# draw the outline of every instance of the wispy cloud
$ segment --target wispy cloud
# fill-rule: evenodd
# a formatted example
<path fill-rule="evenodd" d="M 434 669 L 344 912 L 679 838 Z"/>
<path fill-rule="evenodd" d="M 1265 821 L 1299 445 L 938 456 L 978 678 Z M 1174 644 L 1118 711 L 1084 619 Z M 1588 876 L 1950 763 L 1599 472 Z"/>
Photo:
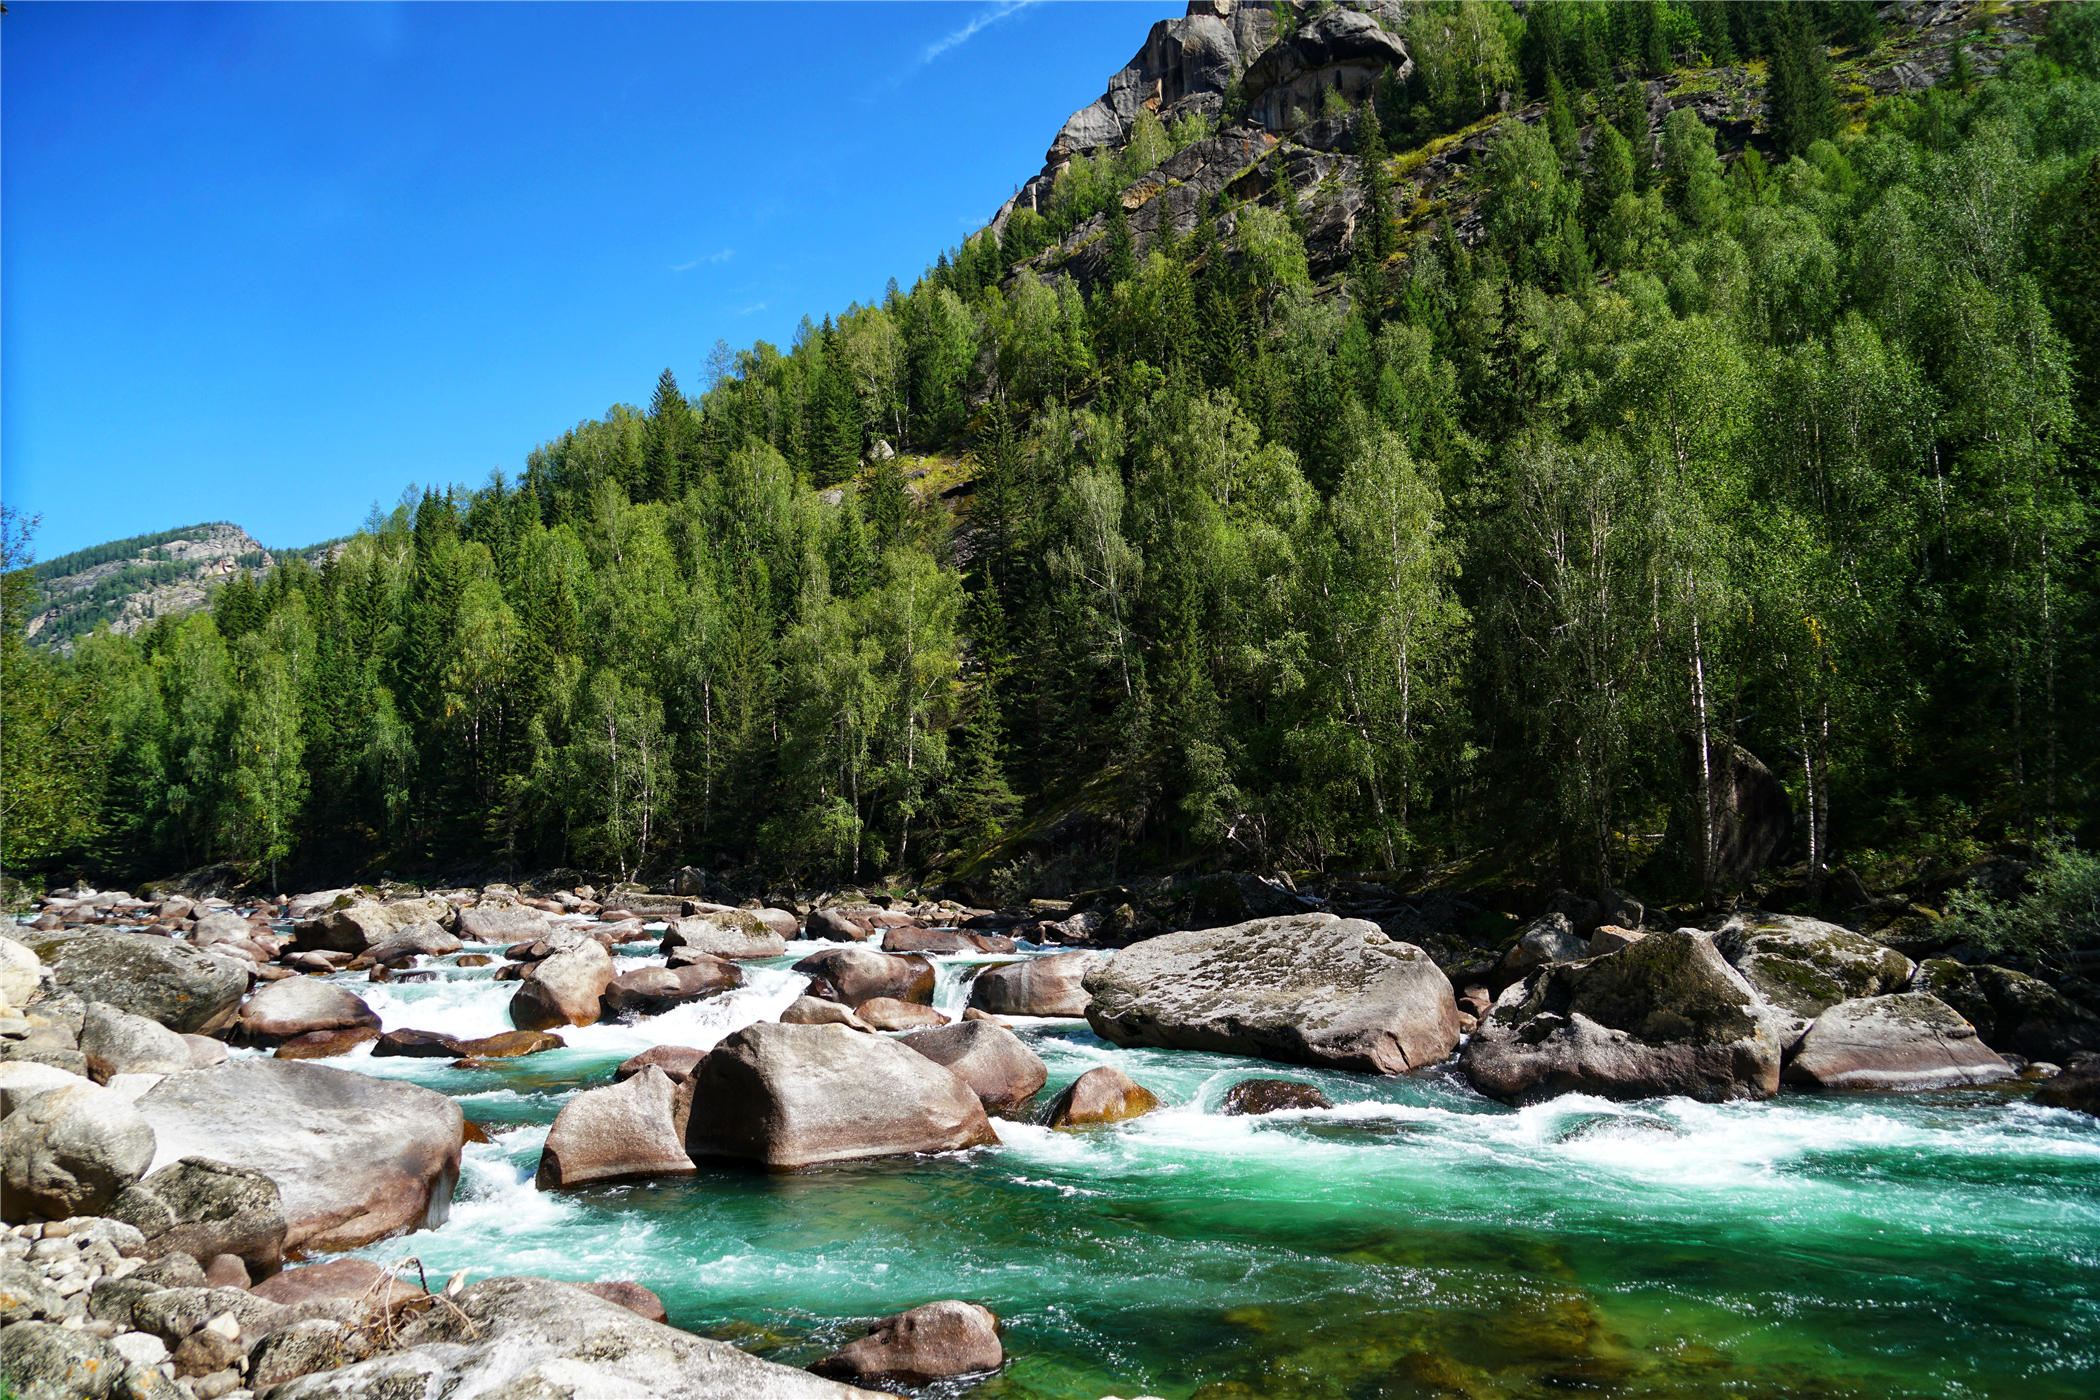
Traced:
<path fill-rule="evenodd" d="M 999 4 L 971 18 L 969 22 L 928 46 L 921 54 L 917 66 L 923 66 L 948 51 L 961 45 L 989 26 L 1019 11 L 1037 4 L 1040 0 L 1005 0 Z"/>
<path fill-rule="evenodd" d="M 740 315 L 747 315 L 767 309 L 767 303 L 762 301 L 742 308 L 738 313 Z"/>
<path fill-rule="evenodd" d="M 717 264 L 730 260 L 734 250 L 724 249 L 716 253 L 673 266 L 671 270 L 677 273 L 683 273 L 704 263 Z"/>

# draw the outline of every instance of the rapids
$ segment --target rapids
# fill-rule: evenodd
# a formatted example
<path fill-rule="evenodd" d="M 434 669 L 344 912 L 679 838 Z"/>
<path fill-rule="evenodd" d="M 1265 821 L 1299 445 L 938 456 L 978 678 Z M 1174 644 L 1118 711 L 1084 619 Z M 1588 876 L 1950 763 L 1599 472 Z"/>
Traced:
<path fill-rule="evenodd" d="M 1483 1099 L 1448 1072 L 1391 1080 L 1194 1053 L 1113 1048 L 1077 1020 L 1016 1023 L 1051 1071 L 1038 1105 L 1087 1068 L 1111 1062 L 1160 1095 L 1162 1111 L 1113 1129 L 1070 1134 L 999 1120 L 1002 1147 L 773 1176 L 735 1170 L 547 1195 L 531 1186 L 541 1143 L 562 1102 L 650 1044 L 710 1045 L 740 1026 L 777 1015 L 804 985 L 788 965 L 824 944 L 793 943 L 787 957 L 749 965 L 746 988 L 648 1020 L 562 1031 L 569 1047 L 474 1071 L 358 1050 L 331 1065 L 412 1080 L 455 1097 L 495 1140 L 470 1146 L 451 1216 L 441 1227 L 361 1251 L 381 1262 L 415 1253 L 428 1272 L 635 1279 L 661 1294 L 674 1323 L 796 1365 L 856 1336 L 869 1318 L 946 1296 L 982 1301 L 1005 1319 L 1009 1366 L 991 1380 L 922 1393 L 1069 1400 L 1148 1394 L 1178 1400 L 1238 1397 L 1639 1396 L 2073 1397 L 2100 1394 L 2100 1121 L 2031 1105 L 2019 1088 L 1895 1096 L 1783 1094 L 1771 1103 L 1609 1102 L 1576 1096 L 1517 1111 Z M 512 985 L 446 958 L 423 960 L 439 980 L 376 984 L 340 975 L 393 1028 L 478 1036 L 505 1030 Z M 1216 1111 L 1230 1083 L 1257 1074 L 1317 1083 L 1338 1107 L 1239 1119 Z M 936 1005 L 959 1014 L 976 958 L 940 958 Z M 652 943 L 619 949 L 621 970 L 654 962 Z"/>

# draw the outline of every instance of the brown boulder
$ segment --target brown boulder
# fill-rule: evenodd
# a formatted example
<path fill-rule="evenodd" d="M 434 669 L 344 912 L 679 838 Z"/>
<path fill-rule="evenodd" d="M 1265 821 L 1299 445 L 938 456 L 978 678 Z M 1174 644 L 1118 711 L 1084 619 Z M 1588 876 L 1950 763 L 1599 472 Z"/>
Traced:
<path fill-rule="evenodd" d="M 872 1031 L 873 1027 L 861 1020 L 857 1014 L 839 1003 L 808 996 L 801 996 L 780 1014 L 780 1024 L 801 1025 L 839 1024 L 858 1031 Z"/>
<path fill-rule="evenodd" d="M 2070 1068 L 2042 1085 L 2035 1093 L 2034 1102 L 2042 1106 L 2079 1111 L 2100 1117 L 2100 1058 Z"/>
<path fill-rule="evenodd" d="M 1068 952 L 987 967 L 970 983 L 969 1004 L 991 1014 L 1057 1017 L 1085 1016 L 1089 997 L 1083 985 L 1084 974 L 1100 960 L 1096 953 Z"/>
<path fill-rule="evenodd" d="M 988 1111 L 1009 1115 L 1019 1110 L 1046 1083 L 1047 1066 L 1018 1036 L 991 1021 L 969 1021 L 913 1032 L 902 1037 L 903 1044 L 952 1070 L 970 1086 Z"/>
<path fill-rule="evenodd" d="M 519 906 L 490 905 L 460 910 L 458 917 L 459 932 L 463 938 L 481 944 L 504 944 L 545 938 L 554 928 L 546 914 L 536 909 Z"/>
<path fill-rule="evenodd" d="M 708 1052 L 693 1047 L 661 1045 L 652 1047 L 622 1063 L 615 1071 L 615 1082 L 621 1082 L 651 1067 L 658 1068 L 675 1083 L 684 1083 Z"/>
<path fill-rule="evenodd" d="M 376 1057 L 456 1058 L 463 1054 L 461 1043 L 452 1037 L 441 1033 L 405 1028 L 384 1033 L 379 1037 L 372 1053 Z"/>
<path fill-rule="evenodd" d="M 948 1025 L 949 1018 L 929 1006 L 878 996 L 854 1007 L 854 1014 L 869 1026 L 879 1031 L 909 1031 Z"/>
<path fill-rule="evenodd" d="M 270 984 L 254 993 L 242 1007 L 238 1022 L 242 1038 L 255 1045 L 272 1045 L 314 1032 L 380 1027 L 380 1018 L 360 999 L 338 985 L 314 978 L 300 977 Z"/>
<path fill-rule="evenodd" d="M 614 966 L 610 953 L 594 940 L 576 936 L 570 946 L 539 961 L 520 980 L 520 986 L 510 1002 L 509 1013 L 514 1025 L 523 1030 L 546 1030 L 560 1025 L 591 1025 L 600 1018 L 603 994 L 614 978 Z"/>
<path fill-rule="evenodd" d="M 674 968 L 642 968 L 618 975 L 607 986 L 602 998 L 602 1013 L 609 1018 L 630 1015 L 656 1015 L 683 1004 L 699 1000 L 742 986 L 745 977 L 736 963 L 708 956 Z"/>
<path fill-rule="evenodd" d="M 332 1057 L 348 1053 L 358 1045 L 379 1040 L 381 1033 L 377 1024 L 333 1030 L 318 1030 L 291 1037 L 275 1046 L 274 1057 L 280 1059 L 311 1059 Z"/>
<path fill-rule="evenodd" d="M 458 1051 L 464 1056 L 485 1060 L 520 1057 L 545 1051 L 565 1048 L 565 1040 L 552 1032 L 520 1030 L 500 1033 L 487 1037 L 459 1042 Z"/>
<path fill-rule="evenodd" d="M 1839 1002 L 1818 1016 L 1785 1069 L 1786 1082 L 1825 1090 L 1920 1090 L 2002 1082 L 2017 1078 L 2015 1071 L 1979 1039 L 1973 1026 L 1938 998 L 1916 991 Z"/>
<path fill-rule="evenodd" d="M 1156 1096 L 1111 1066 L 1100 1066 L 1081 1075 L 1053 1100 L 1048 1117 L 1049 1127 L 1062 1128 L 1122 1121 L 1148 1113 L 1159 1105 Z"/>
<path fill-rule="evenodd" d="M 810 1365 L 816 1375 L 858 1383 L 915 1386 L 953 1377 L 987 1373 L 1004 1365 L 1005 1355 L 998 1335 L 999 1319 L 982 1305 L 946 1299 L 885 1318 L 870 1326 L 869 1335 Z"/>
<path fill-rule="evenodd" d="M 618 1280 L 581 1283 L 573 1285 L 583 1291 L 616 1304 L 652 1322 L 668 1323 L 668 1316 L 660 1297 L 651 1290 L 633 1281 Z"/>
<path fill-rule="evenodd" d="M 613 1085 L 584 1091 L 565 1103 L 548 1134 L 535 1181 L 539 1190 L 561 1189 L 595 1182 L 630 1178 L 692 1175 L 695 1169 L 684 1148 L 686 1117 L 691 1105 L 691 1083 L 675 1084 L 661 1069 L 651 1066 Z"/>
<path fill-rule="evenodd" d="M 1296 1081 L 1258 1078 L 1239 1081 L 1229 1089 L 1223 1101 L 1223 1113 L 1229 1116 L 1260 1115 L 1287 1110 L 1326 1109 L 1334 1107 L 1332 1100 L 1316 1087 Z"/>
<path fill-rule="evenodd" d="M 882 947 L 886 952 L 952 955 L 978 951 L 975 941 L 965 934 L 953 929 L 935 929 L 908 926 L 889 929 L 884 933 Z"/>
<path fill-rule="evenodd" d="M 824 949 L 796 963 L 792 969 L 814 979 L 810 994 L 852 1006 L 881 996 L 925 1004 L 930 1002 L 936 979 L 932 964 L 922 957 L 893 955 L 859 945 Z"/>
<path fill-rule="evenodd" d="M 869 938 L 872 931 L 869 926 L 837 909 L 826 908 L 812 911 L 805 921 L 805 934 L 806 938 L 842 942 L 861 942 Z"/>

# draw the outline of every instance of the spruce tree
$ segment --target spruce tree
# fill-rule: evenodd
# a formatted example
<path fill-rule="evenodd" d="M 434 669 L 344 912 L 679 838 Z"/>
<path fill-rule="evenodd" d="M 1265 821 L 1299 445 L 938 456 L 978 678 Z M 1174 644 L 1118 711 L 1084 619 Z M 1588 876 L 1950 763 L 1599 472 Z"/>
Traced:
<path fill-rule="evenodd" d="M 1778 20 L 1780 28 L 1771 59 L 1768 102 L 1773 139 L 1782 157 L 1803 155 L 1812 143 L 1835 136 L 1837 98 L 1822 37 L 1810 26 L 1801 6 L 1784 6 Z"/>
<path fill-rule="evenodd" d="M 647 427 L 644 486 L 641 499 L 674 500 L 683 488 L 682 467 L 689 410 L 672 370 L 667 367 L 661 373 L 652 398 Z"/>
<path fill-rule="evenodd" d="M 1120 197 L 1112 200 L 1107 233 L 1108 282 L 1110 286 L 1136 280 L 1137 268 L 1134 242 Z"/>
<path fill-rule="evenodd" d="M 1381 265 L 1393 254 L 1395 241 L 1394 216 L 1386 149 L 1378 123 L 1372 114 L 1366 111 L 1357 116 L 1355 136 L 1364 185 L 1365 203 L 1361 217 L 1370 254 Z"/>
<path fill-rule="evenodd" d="M 1565 163 L 1572 167 L 1580 153 L 1580 125 L 1556 70 L 1548 70 L 1545 81 L 1545 93 L 1548 104 L 1546 123 L 1550 140 Z"/>

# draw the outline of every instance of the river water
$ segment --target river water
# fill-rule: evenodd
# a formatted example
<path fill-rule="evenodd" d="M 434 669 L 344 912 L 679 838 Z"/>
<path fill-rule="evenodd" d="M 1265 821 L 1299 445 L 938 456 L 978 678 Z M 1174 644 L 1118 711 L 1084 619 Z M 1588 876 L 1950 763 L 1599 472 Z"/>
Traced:
<path fill-rule="evenodd" d="M 1001 1147 L 780 1175 L 708 1168 L 698 1177 L 540 1194 L 531 1184 L 546 1130 L 565 1100 L 650 1044 L 709 1045 L 739 1026 L 777 1015 L 803 986 L 787 966 L 822 944 L 792 944 L 788 958 L 747 965 L 746 988 L 648 1020 L 563 1031 L 570 1047 L 472 1071 L 359 1050 L 330 1065 L 412 1080 L 455 1097 L 495 1140 L 467 1146 L 463 1180 L 446 1224 L 361 1251 L 380 1262 L 416 1254 L 433 1280 L 456 1271 L 638 1280 L 661 1295 L 675 1324 L 796 1365 L 859 1335 L 867 1320 L 940 1297 L 980 1300 L 1004 1318 L 1010 1363 L 997 1377 L 922 1394 L 1063 1400 L 1152 1395 L 1171 1400 L 1605 1395 L 1689 1397 L 2080 1397 L 2100 1395 L 2100 1120 L 2031 1105 L 2022 1089 L 1850 1096 L 1785 1093 L 1770 1103 L 1612 1102 L 1575 1096 L 1519 1111 L 1482 1099 L 1448 1072 L 1392 1080 L 1186 1052 L 1117 1049 L 1066 1019 L 1014 1023 L 1051 1072 L 1039 1105 L 1087 1068 L 1111 1062 L 1159 1095 L 1163 1109 L 1122 1126 L 1072 1133 L 998 1120 Z M 435 983 L 348 984 L 394 1028 L 479 1036 L 505 1030 L 513 985 L 438 958 Z M 1338 1107 L 1246 1119 L 1217 1112 L 1226 1088 L 1255 1074 L 1318 1084 Z M 941 959 L 937 1004 L 959 1014 L 976 959 Z M 621 969 L 653 963 L 653 945 L 628 945 Z"/>

